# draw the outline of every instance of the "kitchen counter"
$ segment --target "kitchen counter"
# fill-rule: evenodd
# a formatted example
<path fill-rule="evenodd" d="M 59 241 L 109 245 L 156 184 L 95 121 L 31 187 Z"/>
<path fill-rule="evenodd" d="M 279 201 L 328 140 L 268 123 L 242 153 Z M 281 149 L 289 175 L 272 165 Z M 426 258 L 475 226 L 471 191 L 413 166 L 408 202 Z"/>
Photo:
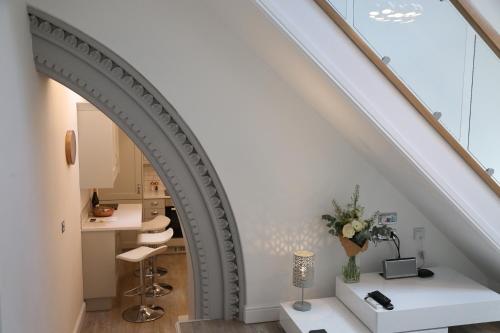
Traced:
<path fill-rule="evenodd" d="M 137 230 L 141 229 L 142 221 L 142 204 L 119 204 L 118 208 L 110 218 L 102 218 L 96 217 L 97 221 L 95 222 L 89 222 L 90 218 L 83 222 L 81 228 L 82 232 L 109 231 Z"/>
<path fill-rule="evenodd" d="M 113 304 L 113 300 L 117 293 L 118 270 L 116 256 L 122 251 L 119 247 L 120 231 L 137 230 L 141 229 L 142 223 L 142 204 L 119 204 L 118 208 L 110 218 L 96 218 L 97 221 L 102 220 L 104 222 L 89 222 L 88 220 L 82 223 L 82 257 L 83 279 L 83 295 L 86 303 L 87 311 L 93 311 L 110 310 Z"/>

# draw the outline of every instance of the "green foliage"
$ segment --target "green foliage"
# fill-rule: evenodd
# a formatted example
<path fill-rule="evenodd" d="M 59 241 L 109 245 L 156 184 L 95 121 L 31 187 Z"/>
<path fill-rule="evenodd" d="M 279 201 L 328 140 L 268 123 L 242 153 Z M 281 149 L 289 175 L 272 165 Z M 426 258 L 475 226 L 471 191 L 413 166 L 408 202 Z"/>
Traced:
<path fill-rule="evenodd" d="M 328 214 L 322 215 L 322 219 L 326 221 L 326 225 L 329 233 L 333 236 L 343 236 L 348 238 L 360 246 L 363 246 L 365 242 L 369 240 L 375 242 L 377 242 L 389 236 L 392 231 L 392 229 L 386 225 L 381 226 L 375 225 L 378 219 L 379 211 L 375 212 L 369 219 L 363 219 L 364 207 L 359 204 L 360 193 L 359 192 L 360 186 L 356 185 L 350 201 L 344 209 L 336 200 L 331 201 L 335 212 L 333 215 Z"/>

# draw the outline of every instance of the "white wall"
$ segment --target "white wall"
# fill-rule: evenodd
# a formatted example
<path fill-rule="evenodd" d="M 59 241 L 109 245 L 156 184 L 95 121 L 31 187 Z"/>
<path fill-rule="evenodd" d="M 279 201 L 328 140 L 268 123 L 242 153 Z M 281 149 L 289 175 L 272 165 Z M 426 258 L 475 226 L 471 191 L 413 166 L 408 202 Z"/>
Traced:
<path fill-rule="evenodd" d="M 46 332 L 71 333 L 83 303 L 82 294 L 80 230 L 80 195 L 78 183 L 78 165 L 67 167 L 64 153 L 64 139 L 66 130 L 76 130 L 76 110 L 72 102 L 73 96 L 60 86 L 38 75 L 34 69 L 31 52 L 31 44 L 25 5 L 20 1 L 0 1 L 0 66 L 2 73 L 0 80 L 0 98 L 2 105 L 0 116 L 0 184 L 1 238 L 0 331 L 7 333 Z M 66 222 L 66 232 L 61 234 L 61 220 Z"/>
<path fill-rule="evenodd" d="M 242 242 L 247 284 L 247 321 L 275 320 L 278 302 L 297 297 L 297 289 L 291 286 L 291 254 L 296 249 L 307 248 L 317 252 L 317 270 L 315 287 L 308 291 L 308 296 L 328 296 L 333 294 L 334 278 L 339 272 L 345 256 L 337 241 L 328 236 L 319 216 L 330 210 L 331 199 L 347 200 L 355 183 L 361 184 L 362 201 L 370 214 L 375 209 L 398 212 L 401 223 L 398 227 L 403 243 L 403 255 L 414 255 L 416 245 L 412 239 L 412 227 L 425 226 L 427 230 L 426 249 L 430 264 L 449 265 L 481 281 L 486 279 L 469 260 L 455 247 L 395 188 L 342 137 L 334 127 L 323 118 L 291 88 L 230 29 L 218 14 L 198 1 L 144 1 L 140 6 L 133 0 L 120 1 L 32 0 L 32 4 L 84 31 L 122 56 L 150 80 L 176 108 L 197 135 L 214 165 L 226 190 L 236 218 Z M 378 269 L 380 260 L 390 254 L 388 246 L 381 246 L 361 256 L 362 271 Z M 12 121 L 19 120 L 19 126 L 28 126 L 28 120 L 35 119 L 27 106 L 21 106 L 26 114 L 12 116 Z M 26 45 L 22 51 L 27 59 L 18 66 L 27 67 L 29 50 Z M 33 232 L 35 242 L 46 242 L 44 238 Z M 32 206 L 43 203 L 42 199 L 33 199 Z M 31 80 L 33 75 L 29 71 L 24 80 Z M 25 141 L 35 143 L 37 138 L 30 137 Z M 35 179 L 26 179 L 24 184 L 32 184 Z M 19 145 L 23 151 L 31 148 Z M 24 191 L 14 195 L 19 199 Z M 17 78 L 12 71 L 8 77 Z M 271 311 L 260 311 L 270 306 Z M 11 137 L 21 137 L 16 132 Z M 30 227 L 26 221 L 25 231 Z"/>

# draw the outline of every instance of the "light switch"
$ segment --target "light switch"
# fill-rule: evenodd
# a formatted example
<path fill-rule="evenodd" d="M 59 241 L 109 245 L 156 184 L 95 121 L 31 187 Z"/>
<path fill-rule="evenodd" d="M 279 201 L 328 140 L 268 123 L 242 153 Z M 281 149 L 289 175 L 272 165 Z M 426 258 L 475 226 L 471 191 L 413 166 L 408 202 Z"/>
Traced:
<path fill-rule="evenodd" d="M 63 234 L 65 231 L 65 223 L 64 219 L 61 223 L 61 233 Z"/>
<path fill-rule="evenodd" d="M 417 227 L 413 229 L 413 236 L 414 240 L 423 240 L 425 237 L 425 228 L 423 227 Z"/>

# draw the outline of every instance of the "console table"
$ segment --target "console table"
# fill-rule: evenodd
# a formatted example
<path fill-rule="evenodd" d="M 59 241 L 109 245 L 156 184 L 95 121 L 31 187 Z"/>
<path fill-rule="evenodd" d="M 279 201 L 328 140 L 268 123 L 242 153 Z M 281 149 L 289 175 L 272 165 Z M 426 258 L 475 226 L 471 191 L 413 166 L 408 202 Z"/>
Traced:
<path fill-rule="evenodd" d="M 500 295 L 476 282 L 453 270 L 445 267 L 435 267 L 430 269 L 436 274 L 430 278 L 410 278 L 386 280 L 377 273 L 362 274 L 359 283 L 349 284 L 344 283 L 341 277 L 336 278 L 336 298 L 328 298 L 310 301 L 312 305 L 312 310 L 308 312 L 297 312 L 290 306 L 294 302 L 281 303 L 280 323 L 287 333 L 307 333 L 313 329 L 324 329 L 329 333 L 371 332 L 378 333 L 410 332 L 441 333 L 448 332 L 448 327 L 453 326 L 495 321 L 500 321 Z M 378 290 L 391 299 L 395 309 L 390 311 L 382 308 L 374 308 L 364 300 L 368 292 Z"/>

